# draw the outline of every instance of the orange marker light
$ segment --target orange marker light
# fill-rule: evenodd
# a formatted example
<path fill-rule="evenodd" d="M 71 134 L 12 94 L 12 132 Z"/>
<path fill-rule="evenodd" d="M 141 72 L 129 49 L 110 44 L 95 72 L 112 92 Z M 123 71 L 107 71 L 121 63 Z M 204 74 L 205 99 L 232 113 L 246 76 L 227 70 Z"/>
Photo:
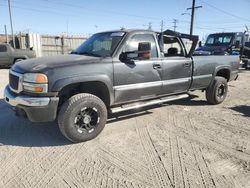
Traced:
<path fill-rule="evenodd" d="M 43 88 L 41 87 L 35 87 L 34 90 L 36 92 L 43 92 Z"/>

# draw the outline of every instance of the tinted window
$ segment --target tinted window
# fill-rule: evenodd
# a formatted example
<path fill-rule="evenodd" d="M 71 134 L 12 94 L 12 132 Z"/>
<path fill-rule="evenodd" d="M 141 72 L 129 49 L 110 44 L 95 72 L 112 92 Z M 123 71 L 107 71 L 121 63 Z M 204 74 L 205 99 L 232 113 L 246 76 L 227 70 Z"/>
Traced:
<path fill-rule="evenodd" d="M 0 52 L 7 52 L 7 47 L 4 45 L 0 45 Z"/>
<path fill-rule="evenodd" d="M 126 45 L 125 50 L 126 52 L 133 51 L 137 51 L 138 49 L 138 44 L 142 42 L 150 42 L 151 44 L 151 56 L 152 58 L 156 58 L 157 56 L 157 50 L 155 40 L 153 35 L 151 34 L 137 34 L 133 36 L 132 36 L 129 41 L 127 47 Z"/>
<path fill-rule="evenodd" d="M 209 35 L 208 37 L 205 45 L 210 46 L 218 46 L 229 45 L 233 39 L 233 34 L 211 34 L 213 35 Z"/>

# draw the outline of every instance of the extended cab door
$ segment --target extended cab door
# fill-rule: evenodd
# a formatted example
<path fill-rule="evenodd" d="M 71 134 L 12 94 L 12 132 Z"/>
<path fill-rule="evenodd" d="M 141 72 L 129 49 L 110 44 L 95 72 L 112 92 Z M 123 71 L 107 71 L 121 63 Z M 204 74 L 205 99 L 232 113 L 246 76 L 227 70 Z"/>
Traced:
<path fill-rule="evenodd" d="M 130 35 L 126 41 L 127 41 L 123 46 L 120 54 L 133 51 L 138 51 L 138 47 L 139 43 L 151 43 L 151 49 L 150 58 L 145 60 L 134 60 L 130 63 L 122 61 L 119 57 L 116 61 L 114 58 L 114 85 L 115 99 L 115 103 L 123 103 L 131 101 L 140 100 L 151 98 L 160 95 L 162 87 L 161 75 L 162 71 L 161 59 L 158 58 L 158 46 L 156 46 L 156 36 L 152 33 L 136 33 Z"/>
<path fill-rule="evenodd" d="M 5 44 L 0 44 L 0 65 L 9 65 L 9 55 L 7 47 Z"/>
<path fill-rule="evenodd" d="M 193 62 L 191 57 L 187 57 L 185 49 L 183 45 L 183 44 L 179 38 L 170 36 L 164 36 L 164 46 L 163 48 L 164 56 L 162 60 L 163 76 L 162 75 L 163 87 L 163 95 L 166 94 L 171 94 L 184 92 L 188 91 L 189 88 L 191 83 L 192 71 Z"/>

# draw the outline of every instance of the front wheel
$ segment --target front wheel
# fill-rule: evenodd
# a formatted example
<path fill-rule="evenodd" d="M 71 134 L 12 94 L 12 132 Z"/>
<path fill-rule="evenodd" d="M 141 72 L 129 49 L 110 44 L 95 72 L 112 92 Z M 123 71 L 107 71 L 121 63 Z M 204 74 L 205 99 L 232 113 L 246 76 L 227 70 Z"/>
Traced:
<path fill-rule="evenodd" d="M 225 99 L 227 95 L 228 90 L 228 86 L 227 81 L 225 78 L 221 77 L 215 77 L 214 81 L 213 82 L 206 90 L 206 98 L 208 102 L 208 103 L 213 104 L 218 104 L 222 103 Z"/>
<path fill-rule="evenodd" d="M 58 120 L 59 128 L 62 134 L 68 139 L 73 142 L 81 142 L 90 140 L 96 137 L 103 129 L 106 123 L 107 117 L 107 109 L 105 105 L 101 99 L 91 94 L 84 93 L 82 94 L 78 94 L 73 96 L 67 101 L 63 104 L 58 116 Z"/>

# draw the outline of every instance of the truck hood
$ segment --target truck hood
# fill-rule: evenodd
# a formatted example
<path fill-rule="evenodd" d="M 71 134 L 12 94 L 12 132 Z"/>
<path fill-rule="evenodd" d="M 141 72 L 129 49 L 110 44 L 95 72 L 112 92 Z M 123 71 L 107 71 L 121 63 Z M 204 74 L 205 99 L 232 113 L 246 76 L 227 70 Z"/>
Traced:
<path fill-rule="evenodd" d="M 197 48 L 193 54 L 194 55 L 226 55 L 226 53 L 227 47 L 225 46 L 204 46 Z"/>
<path fill-rule="evenodd" d="M 34 51 L 27 49 L 15 49 L 16 52 L 34 52 Z"/>
<path fill-rule="evenodd" d="M 30 73 L 43 72 L 47 71 L 51 69 L 62 67 L 71 66 L 82 64 L 91 63 L 97 62 L 101 60 L 101 58 L 81 55 L 75 55 L 71 54 L 69 55 L 62 55 L 49 57 L 45 57 L 30 59 L 21 61 L 12 66 L 12 70 L 16 72 L 23 73 Z"/>
<path fill-rule="evenodd" d="M 26 57 L 30 58 L 34 58 L 36 55 L 35 56 L 35 51 L 34 51 L 27 49 L 15 49 L 14 52 L 15 55 L 18 56 Z"/>

